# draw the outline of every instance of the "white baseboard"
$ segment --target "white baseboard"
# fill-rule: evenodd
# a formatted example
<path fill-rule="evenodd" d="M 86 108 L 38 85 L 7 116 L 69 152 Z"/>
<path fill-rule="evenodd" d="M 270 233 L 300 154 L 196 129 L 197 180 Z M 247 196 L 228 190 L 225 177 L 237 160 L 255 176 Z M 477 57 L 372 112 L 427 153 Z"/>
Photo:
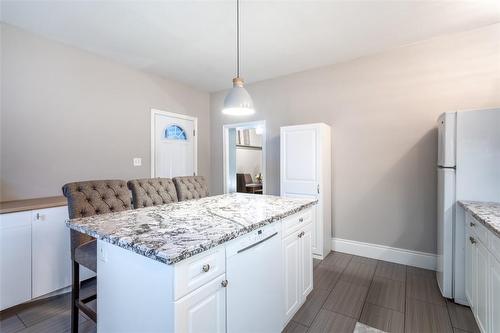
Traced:
<path fill-rule="evenodd" d="M 421 252 L 398 248 L 375 244 L 337 238 L 332 238 L 332 250 L 365 257 L 387 261 L 401 264 L 423 268 L 431 270 L 436 270 L 437 260 L 436 254 Z"/>

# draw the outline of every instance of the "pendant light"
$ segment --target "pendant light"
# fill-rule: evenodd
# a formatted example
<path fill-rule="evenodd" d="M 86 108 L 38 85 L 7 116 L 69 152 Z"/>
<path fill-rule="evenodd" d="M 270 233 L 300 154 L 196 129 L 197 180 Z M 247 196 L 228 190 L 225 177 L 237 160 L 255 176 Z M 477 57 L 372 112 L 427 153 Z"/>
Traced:
<path fill-rule="evenodd" d="M 238 116 L 250 115 L 254 113 L 253 102 L 251 97 L 244 87 L 244 82 L 242 78 L 240 78 L 240 64 L 239 55 L 240 51 L 239 30 L 239 0 L 236 0 L 236 4 L 237 32 L 237 65 L 236 76 L 233 80 L 233 88 L 229 91 L 224 100 L 224 107 L 222 111 L 223 114 Z"/>

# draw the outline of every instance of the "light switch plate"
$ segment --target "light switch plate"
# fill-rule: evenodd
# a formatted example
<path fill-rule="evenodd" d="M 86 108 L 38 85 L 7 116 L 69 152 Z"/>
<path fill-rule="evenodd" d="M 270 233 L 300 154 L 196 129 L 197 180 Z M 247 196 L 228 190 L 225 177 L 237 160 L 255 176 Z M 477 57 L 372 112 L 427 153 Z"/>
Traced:
<path fill-rule="evenodd" d="M 136 166 L 141 166 L 142 164 L 142 159 L 140 158 L 133 158 L 133 165 Z"/>

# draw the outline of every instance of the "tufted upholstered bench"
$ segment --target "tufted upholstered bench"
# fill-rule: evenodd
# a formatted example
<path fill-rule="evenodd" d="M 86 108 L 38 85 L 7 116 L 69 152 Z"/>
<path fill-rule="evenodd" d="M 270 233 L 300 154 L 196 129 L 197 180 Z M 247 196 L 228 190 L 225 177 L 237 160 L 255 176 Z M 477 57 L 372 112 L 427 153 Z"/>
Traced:
<path fill-rule="evenodd" d="M 178 199 L 180 201 L 186 200 L 195 199 L 206 197 L 209 195 L 208 188 L 207 184 L 203 176 L 186 176 L 184 177 L 177 177 L 173 178 L 173 182 L 174 182 L 177 193 Z"/>
<path fill-rule="evenodd" d="M 69 218 L 75 218 L 84 217 L 128 210 L 132 208 L 130 193 L 124 180 L 99 180 L 97 181 L 89 181 L 69 183 L 63 186 L 62 191 L 68 202 Z M 71 317 L 71 332 L 78 332 L 78 327 L 79 309 L 95 322 L 97 319 L 96 312 L 84 304 L 96 299 L 96 294 L 80 300 L 79 295 L 80 286 L 79 267 L 81 265 L 95 272 L 97 271 L 97 241 L 92 237 L 73 230 L 70 231 L 71 243 L 72 273 L 72 294 Z"/>
<path fill-rule="evenodd" d="M 131 180 L 127 182 L 128 187 L 132 193 L 133 203 L 134 208 L 140 208 L 165 204 L 179 201 L 178 200 L 176 189 L 172 180 L 168 178 L 148 178 L 146 179 L 139 179 Z"/>

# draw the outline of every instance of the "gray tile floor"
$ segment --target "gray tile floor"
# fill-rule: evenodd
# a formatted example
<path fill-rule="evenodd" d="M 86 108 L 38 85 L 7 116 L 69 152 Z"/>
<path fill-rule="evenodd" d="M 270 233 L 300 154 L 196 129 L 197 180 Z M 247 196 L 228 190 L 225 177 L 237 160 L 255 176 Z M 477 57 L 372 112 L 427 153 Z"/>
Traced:
<path fill-rule="evenodd" d="M 357 321 L 378 329 L 388 332 L 442 333 L 479 332 L 470 309 L 451 302 L 442 297 L 438 288 L 435 276 L 435 272 L 418 268 L 335 252 L 331 252 L 323 261 L 314 260 L 314 288 L 305 303 L 299 310 L 285 329 L 284 333 L 319 332 L 352 333 Z"/>
<path fill-rule="evenodd" d="M 352 333 L 357 321 L 388 332 L 416 332 L 420 333 L 443 332 L 479 332 L 470 309 L 450 302 L 440 296 L 434 273 L 435 272 L 336 252 L 332 253 L 322 261 L 315 261 L 314 276 L 314 288 L 305 303 L 285 329 L 285 333 L 314 332 Z M 69 332 L 70 326 L 70 293 L 38 301 L 0 312 L 0 333 L 23 332 L 58 333 Z M 81 333 L 96 332 L 96 324 L 81 314 L 79 329 Z M 82 292 L 84 296 L 95 292 L 95 280 L 84 284 Z"/>

